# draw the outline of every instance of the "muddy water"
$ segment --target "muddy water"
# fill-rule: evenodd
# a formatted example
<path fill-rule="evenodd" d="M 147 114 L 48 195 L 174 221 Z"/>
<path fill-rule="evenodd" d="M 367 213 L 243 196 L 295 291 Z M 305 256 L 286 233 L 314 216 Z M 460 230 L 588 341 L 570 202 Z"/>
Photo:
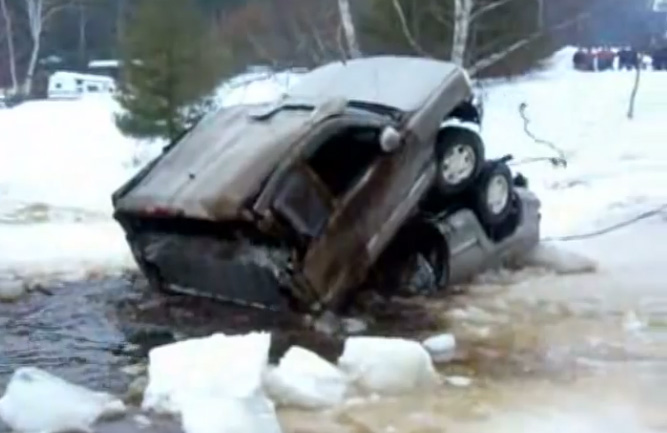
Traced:
<path fill-rule="evenodd" d="M 642 228 L 649 232 L 624 232 L 578 246 L 601 261 L 601 269 L 592 275 L 560 276 L 534 270 L 488 279 L 491 283 L 471 287 L 463 294 L 448 299 L 412 300 L 384 309 L 370 330 L 375 333 L 421 337 L 442 329 L 454 332 L 461 344 L 457 360 L 441 368 L 444 375 L 472 378 L 470 386 L 447 385 L 437 393 L 367 401 L 323 413 L 283 410 L 280 415 L 286 431 L 353 432 L 518 432 L 667 432 L 667 289 L 666 246 L 654 245 L 652 238 L 667 239 L 667 228 L 659 225 Z M 18 365 L 38 365 L 74 381 L 121 393 L 129 380 L 117 367 L 134 362 L 151 346 L 181 336 L 203 335 L 216 331 L 244 331 L 257 328 L 278 329 L 275 357 L 290 344 L 299 343 L 335 359 L 340 349 L 340 342 L 304 332 L 295 317 L 261 315 L 196 301 L 148 295 L 128 279 L 73 285 L 52 290 L 58 295 L 37 294 L 20 304 L 0 306 L 0 382 Z M 620 245 L 634 245 L 631 253 Z"/>

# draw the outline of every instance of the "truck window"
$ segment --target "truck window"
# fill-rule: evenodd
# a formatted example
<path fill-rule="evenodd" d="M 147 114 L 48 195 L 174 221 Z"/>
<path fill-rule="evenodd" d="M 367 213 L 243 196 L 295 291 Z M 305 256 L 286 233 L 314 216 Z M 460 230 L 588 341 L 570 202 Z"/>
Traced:
<path fill-rule="evenodd" d="M 328 139 L 308 158 L 307 163 L 330 191 L 331 195 L 337 198 L 341 197 L 360 180 L 376 158 L 382 154 L 379 143 L 380 129 L 372 127 L 351 127 L 337 133 Z"/>

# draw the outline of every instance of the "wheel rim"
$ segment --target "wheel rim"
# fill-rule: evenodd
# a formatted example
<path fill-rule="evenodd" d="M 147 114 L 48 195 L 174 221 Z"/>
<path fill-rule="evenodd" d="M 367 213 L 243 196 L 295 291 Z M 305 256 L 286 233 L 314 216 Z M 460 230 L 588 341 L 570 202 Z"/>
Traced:
<path fill-rule="evenodd" d="M 487 208 L 495 215 L 500 214 L 506 208 L 509 198 L 509 184 L 506 178 L 501 175 L 496 175 L 490 180 L 487 190 Z"/>
<path fill-rule="evenodd" d="M 449 185 L 457 185 L 466 180 L 471 176 L 474 171 L 476 163 L 476 156 L 474 151 L 470 145 L 458 144 L 448 150 L 443 157 L 442 164 L 442 177 Z"/>

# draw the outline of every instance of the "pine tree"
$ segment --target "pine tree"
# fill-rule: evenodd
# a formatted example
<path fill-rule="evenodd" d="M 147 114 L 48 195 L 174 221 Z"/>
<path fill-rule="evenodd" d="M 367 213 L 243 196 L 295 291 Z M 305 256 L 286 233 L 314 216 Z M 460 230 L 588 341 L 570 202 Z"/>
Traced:
<path fill-rule="evenodd" d="M 139 138 L 163 137 L 172 140 L 181 134 L 211 107 L 210 95 L 222 73 L 224 64 L 224 54 L 219 43 L 214 42 L 212 32 L 194 0 L 143 0 L 128 23 L 122 38 L 121 48 L 123 61 L 123 71 L 118 99 L 125 112 L 116 117 L 117 126 L 127 135 Z"/>

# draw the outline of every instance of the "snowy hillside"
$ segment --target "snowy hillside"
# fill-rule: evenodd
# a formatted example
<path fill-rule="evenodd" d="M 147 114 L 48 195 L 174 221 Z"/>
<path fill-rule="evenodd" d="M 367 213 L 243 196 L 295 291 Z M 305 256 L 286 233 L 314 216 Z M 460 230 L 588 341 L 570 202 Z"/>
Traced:
<path fill-rule="evenodd" d="M 649 71 L 643 74 L 634 120 L 627 120 L 628 103 L 634 80 L 634 72 L 618 71 L 583 73 L 571 70 L 568 49 L 554 56 L 561 59 L 550 69 L 527 80 L 494 86 L 488 90 L 489 96 L 485 109 L 484 135 L 489 152 L 496 155 L 511 153 L 519 160 L 539 156 L 558 156 L 547 147 L 536 143 L 524 131 L 524 122 L 519 113 L 519 104 L 526 102 L 530 130 L 538 138 L 553 143 L 566 153 L 568 161 L 567 169 L 554 169 L 547 161 L 513 167 L 527 175 L 543 201 L 543 230 L 546 236 L 563 236 L 616 223 L 667 203 L 667 192 L 661 185 L 667 184 L 667 148 L 664 144 L 664 120 L 667 113 L 667 73 Z"/>
<path fill-rule="evenodd" d="M 568 153 L 569 167 L 557 170 L 544 162 L 514 167 L 527 175 L 544 202 L 543 227 L 546 236 L 558 236 L 617 222 L 667 201 L 667 193 L 662 186 L 667 184 L 667 148 L 664 144 L 664 115 L 667 111 L 667 73 L 649 72 L 644 74 L 634 122 L 624 118 L 634 76 L 629 72 L 578 73 L 570 69 L 571 50 L 562 50 L 551 59 L 547 70 L 510 82 L 488 84 L 483 133 L 490 155 L 514 154 L 517 159 L 539 156 L 555 156 L 550 150 L 535 143 L 526 133 L 518 108 L 521 103 L 527 103 L 531 131 L 538 137 L 552 142 Z M 102 270 L 130 265 L 131 261 L 122 233 L 110 217 L 110 193 L 137 169 L 135 162 L 142 161 L 159 149 L 159 145 L 147 146 L 122 136 L 113 123 L 114 102 L 107 99 L 88 98 L 80 101 L 51 101 L 31 102 L 10 110 L 0 111 L 0 268 L 21 274 L 47 271 Z M 219 96 L 225 96 L 222 106 L 245 101 L 256 102 L 277 97 L 282 87 L 299 78 L 284 74 L 248 84 L 242 79 L 219 88 Z"/>

